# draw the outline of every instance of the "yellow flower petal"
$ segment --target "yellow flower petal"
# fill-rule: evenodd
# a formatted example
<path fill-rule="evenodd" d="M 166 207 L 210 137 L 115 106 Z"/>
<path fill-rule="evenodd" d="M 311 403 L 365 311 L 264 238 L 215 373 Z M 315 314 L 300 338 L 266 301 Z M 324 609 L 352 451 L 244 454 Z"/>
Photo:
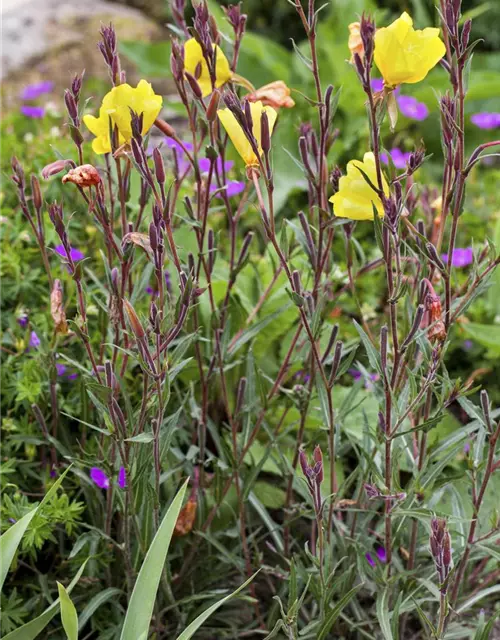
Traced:
<path fill-rule="evenodd" d="M 201 46 L 193 37 L 185 42 L 184 47 L 184 63 L 186 71 L 195 77 L 201 89 L 203 97 L 205 97 L 212 93 L 212 85 L 207 63 L 203 55 Z M 228 61 L 222 49 L 217 45 L 213 45 L 216 52 L 216 79 L 215 86 L 218 88 L 230 80 L 232 75 Z"/>
<path fill-rule="evenodd" d="M 375 62 L 384 79 L 386 85 L 393 87 L 403 83 L 415 83 L 421 81 L 445 54 L 445 46 L 439 37 L 439 28 L 427 28 L 423 30 L 413 30 L 413 22 L 410 16 L 405 12 L 389 26 L 377 30 L 374 37 L 375 48 L 374 53 Z"/>
<path fill-rule="evenodd" d="M 131 123 L 131 110 L 143 116 L 143 124 L 142 135 L 146 134 L 153 124 L 161 109 L 162 103 L 162 97 L 155 94 L 151 84 L 142 79 L 135 89 L 126 83 L 116 86 L 104 96 L 99 113 L 99 118 L 89 115 L 83 117 L 84 122 L 91 132 L 98 138 L 103 138 L 99 141 L 95 140 L 92 147 L 96 153 L 107 153 L 111 151 L 109 136 L 110 118 L 113 126 L 117 126 L 119 134 L 119 144 L 129 142 L 132 136 Z"/>
<path fill-rule="evenodd" d="M 353 160 L 347 164 L 347 173 L 339 179 L 339 191 L 329 199 L 333 202 L 334 216 L 358 220 L 373 220 L 374 216 L 373 209 L 374 204 L 380 218 L 384 216 L 384 212 L 381 200 L 365 179 L 359 168 L 363 171 L 373 184 L 377 184 L 375 157 L 371 151 L 364 154 L 363 161 Z M 388 196 L 389 188 L 386 179 L 382 176 L 383 191 Z"/>
<path fill-rule="evenodd" d="M 218 116 L 235 147 L 247 166 L 258 166 L 259 162 L 257 156 L 254 151 L 243 130 L 233 114 L 228 108 L 218 110 Z M 261 116 L 264 111 L 267 113 L 269 125 L 270 134 L 272 133 L 277 116 L 277 112 L 272 107 L 264 107 L 261 101 L 250 103 L 250 108 L 253 124 L 252 130 L 258 146 L 259 155 L 262 155 L 261 138 Z"/>

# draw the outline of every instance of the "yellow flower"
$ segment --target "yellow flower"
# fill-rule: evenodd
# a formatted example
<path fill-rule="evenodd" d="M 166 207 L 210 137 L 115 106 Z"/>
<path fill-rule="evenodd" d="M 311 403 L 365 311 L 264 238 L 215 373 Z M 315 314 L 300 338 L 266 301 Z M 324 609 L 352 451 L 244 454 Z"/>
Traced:
<path fill-rule="evenodd" d="M 373 152 L 366 152 L 362 161 L 352 160 L 347 165 L 347 174 L 339 179 L 339 191 L 329 199 L 333 204 L 334 216 L 348 218 L 352 220 L 374 220 L 373 205 L 375 205 L 378 215 L 383 218 L 384 214 L 382 203 L 377 194 L 367 182 L 359 169 L 363 171 L 373 184 L 377 185 L 375 158 Z M 382 176 L 383 190 L 385 194 L 389 196 L 389 188 L 384 176 Z"/>
<path fill-rule="evenodd" d="M 143 124 L 142 135 L 146 134 L 153 124 L 161 109 L 162 103 L 162 97 L 155 94 L 151 84 L 142 79 L 135 89 L 126 83 L 114 87 L 103 99 L 98 118 L 91 115 L 85 115 L 83 119 L 86 126 L 97 137 L 93 140 L 92 147 L 95 153 L 102 154 L 111 152 L 111 144 L 109 135 L 110 129 L 110 122 L 118 128 L 120 145 L 130 141 L 132 136 L 131 123 L 131 110 L 139 114 L 143 114 Z"/>
<path fill-rule="evenodd" d="M 193 37 L 185 42 L 184 47 L 184 63 L 186 71 L 195 77 L 201 89 L 203 97 L 207 96 L 212 93 L 212 86 L 207 62 L 203 56 L 202 49 L 199 43 Z M 232 76 L 228 60 L 220 47 L 213 44 L 216 54 L 216 77 L 215 86 L 218 88 L 230 80 Z"/>
<path fill-rule="evenodd" d="M 445 54 L 445 46 L 439 37 L 439 28 L 426 28 L 422 30 L 414 30 L 412 18 L 405 12 L 397 20 L 387 27 L 376 30 L 374 38 L 375 47 L 374 54 L 375 62 L 384 79 L 386 86 L 393 87 L 403 83 L 415 83 L 421 81 Z"/>
<path fill-rule="evenodd" d="M 240 125 L 231 111 L 227 108 L 218 110 L 218 116 L 221 122 L 228 134 L 236 149 L 244 161 L 247 167 L 259 165 L 259 161 L 249 141 Z M 252 131 L 258 146 L 259 156 L 262 156 L 261 137 L 261 116 L 263 112 L 267 113 L 269 125 L 269 133 L 271 134 L 277 117 L 277 113 L 272 107 L 264 107 L 261 101 L 249 102 L 253 125 Z"/>

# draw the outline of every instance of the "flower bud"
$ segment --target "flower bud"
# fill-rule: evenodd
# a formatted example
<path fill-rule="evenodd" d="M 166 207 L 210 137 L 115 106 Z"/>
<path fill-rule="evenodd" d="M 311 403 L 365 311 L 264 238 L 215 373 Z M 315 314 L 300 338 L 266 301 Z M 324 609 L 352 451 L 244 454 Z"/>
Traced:
<path fill-rule="evenodd" d="M 68 160 L 61 160 L 61 159 L 47 165 L 43 168 L 41 173 L 42 177 L 46 180 L 50 177 L 59 173 L 65 169 L 66 163 L 72 162 Z"/>
<path fill-rule="evenodd" d="M 156 126 L 163 134 L 176 140 L 177 140 L 177 135 L 175 129 L 165 121 L 161 118 L 157 118 L 154 122 Z"/>
<path fill-rule="evenodd" d="M 211 122 L 215 121 L 217 117 L 217 111 L 219 103 L 220 97 L 220 93 L 216 88 L 213 92 L 208 105 L 206 112 L 207 120 Z"/>
<path fill-rule="evenodd" d="M 42 199 L 40 185 L 38 179 L 35 175 L 31 175 L 31 182 L 33 202 L 36 210 L 41 210 L 43 202 Z"/>
<path fill-rule="evenodd" d="M 138 316 L 134 308 L 126 298 L 124 298 L 123 302 L 131 328 L 136 338 L 140 340 L 145 337 L 145 332 L 140 321 Z"/>
<path fill-rule="evenodd" d="M 59 279 L 55 279 L 53 285 L 50 298 L 50 304 L 51 314 L 55 327 L 54 326 L 55 333 L 66 334 L 68 331 L 68 327 L 63 302 L 63 291 L 61 283 Z"/>

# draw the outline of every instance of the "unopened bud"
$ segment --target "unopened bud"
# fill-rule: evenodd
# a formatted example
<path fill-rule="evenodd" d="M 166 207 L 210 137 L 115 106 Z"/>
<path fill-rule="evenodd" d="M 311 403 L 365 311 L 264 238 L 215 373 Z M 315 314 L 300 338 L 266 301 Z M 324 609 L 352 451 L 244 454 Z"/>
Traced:
<path fill-rule="evenodd" d="M 137 314 L 134 308 L 126 298 L 124 298 L 123 302 L 131 328 L 136 338 L 140 340 L 145 337 L 145 333 L 141 323 Z"/>
<path fill-rule="evenodd" d="M 33 202 L 36 210 L 40 210 L 43 203 L 41 193 L 40 184 L 37 177 L 33 174 L 31 177 L 31 182 Z"/>
<path fill-rule="evenodd" d="M 174 139 L 178 139 L 177 138 L 176 132 L 174 128 L 161 118 L 157 118 L 154 123 L 159 130 L 165 135 Z"/>
<path fill-rule="evenodd" d="M 203 94 L 199 84 L 195 77 L 186 71 L 185 76 L 192 90 L 194 95 L 198 100 L 202 100 L 202 98 Z"/>
<path fill-rule="evenodd" d="M 217 117 L 217 111 L 219 103 L 220 97 L 220 93 L 216 88 L 213 92 L 206 110 L 206 117 L 209 122 L 213 122 Z"/>
<path fill-rule="evenodd" d="M 71 161 L 61 159 L 51 163 L 47 165 L 43 168 L 41 173 L 42 177 L 46 180 L 50 177 L 59 173 L 64 170 L 67 163 Z"/>

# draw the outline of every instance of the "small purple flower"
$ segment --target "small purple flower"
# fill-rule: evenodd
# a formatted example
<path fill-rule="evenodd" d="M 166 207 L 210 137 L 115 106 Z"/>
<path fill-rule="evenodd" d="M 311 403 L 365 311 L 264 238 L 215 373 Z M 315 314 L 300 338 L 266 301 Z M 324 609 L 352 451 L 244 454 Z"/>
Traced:
<path fill-rule="evenodd" d="M 457 248 L 453 250 L 452 259 L 452 266 L 457 267 L 465 267 L 470 265 L 473 261 L 473 251 L 471 247 L 466 248 Z M 441 258 L 446 265 L 449 258 L 448 254 L 442 254 Z"/>
<path fill-rule="evenodd" d="M 481 129 L 488 130 L 494 129 L 500 127 L 500 113 L 490 112 L 480 112 L 471 116 L 471 122 L 476 126 Z"/>
<path fill-rule="evenodd" d="M 169 148 L 174 149 L 181 155 L 184 154 L 184 151 L 180 144 L 177 141 L 170 137 L 166 137 L 165 140 L 166 143 Z M 188 142 L 183 142 L 184 147 L 189 151 L 193 151 L 193 144 Z"/>
<path fill-rule="evenodd" d="M 429 116 L 429 111 L 425 103 L 418 102 L 417 99 L 412 96 L 398 96 L 397 100 L 399 108 L 402 114 L 408 118 L 419 121 L 425 120 Z"/>
<path fill-rule="evenodd" d="M 29 343 L 29 347 L 36 349 L 41 345 L 41 342 L 35 331 L 32 331 L 30 337 Z"/>
<path fill-rule="evenodd" d="M 225 190 L 228 197 L 232 197 L 237 195 L 243 192 L 245 188 L 245 182 L 239 181 L 228 181 L 225 186 Z M 212 185 L 209 191 L 213 192 L 218 189 L 217 185 Z M 222 197 L 223 192 L 221 190 L 218 195 L 218 197 Z"/>
<path fill-rule="evenodd" d="M 471 447 L 471 445 L 470 441 L 468 441 L 464 444 L 463 451 L 464 455 L 469 455 Z"/>
<path fill-rule="evenodd" d="M 54 86 L 54 82 L 50 81 L 43 81 L 28 85 L 24 88 L 19 97 L 23 100 L 34 100 L 44 94 L 52 92 Z"/>
<path fill-rule="evenodd" d="M 18 521 L 17 520 L 11 517 L 10 519 L 9 517 L 9 523 L 10 521 L 13 525 L 14 524 Z"/>
<path fill-rule="evenodd" d="M 96 467 L 92 467 L 90 471 L 90 478 L 99 488 L 104 489 L 108 489 L 110 485 L 109 480 L 105 472 L 101 469 Z"/>
<path fill-rule="evenodd" d="M 78 378 L 78 374 L 76 373 L 71 373 L 73 374 L 69 374 L 67 377 L 68 380 L 76 380 Z"/>
<path fill-rule="evenodd" d="M 387 556 L 386 551 L 384 547 L 377 547 L 376 550 L 376 554 L 380 562 L 385 563 L 387 562 Z"/>
<path fill-rule="evenodd" d="M 57 375 L 59 376 L 63 376 L 66 371 L 66 366 L 63 364 L 56 363 L 55 368 L 56 366 Z"/>
<path fill-rule="evenodd" d="M 392 161 L 394 165 L 397 169 L 402 169 L 406 168 L 407 161 L 408 161 L 412 153 L 408 152 L 404 152 L 396 147 L 391 149 L 389 153 Z M 380 157 L 383 163 L 389 164 L 389 159 L 387 154 L 381 152 Z"/>
<path fill-rule="evenodd" d="M 468 339 L 465 339 L 463 343 L 463 349 L 466 351 L 470 351 L 473 347 L 474 345 L 472 340 Z"/>
<path fill-rule="evenodd" d="M 120 488 L 123 489 L 127 486 L 127 480 L 126 471 L 125 469 L 122 465 L 119 470 L 118 479 L 117 483 Z"/>
<path fill-rule="evenodd" d="M 25 313 L 21 313 L 17 318 L 17 322 L 20 327 L 25 328 L 27 325 L 29 321 L 29 316 Z"/>
<path fill-rule="evenodd" d="M 369 374 L 370 380 L 365 382 L 365 388 L 373 391 L 373 382 L 377 382 L 379 378 L 379 374 L 375 373 L 371 373 L 373 374 Z M 352 376 L 355 382 L 361 379 L 363 375 L 359 370 L 352 368 L 348 369 L 348 373 Z"/>
<path fill-rule="evenodd" d="M 70 258 L 75 262 L 79 261 L 85 258 L 85 256 L 82 252 L 75 248 L 70 248 Z M 68 258 L 67 253 L 65 248 L 63 244 L 55 246 L 55 251 L 64 258 Z"/>
<path fill-rule="evenodd" d="M 27 105 L 23 105 L 20 110 L 22 114 L 28 117 L 38 119 L 43 117 L 45 113 L 44 107 L 38 106 Z"/>
<path fill-rule="evenodd" d="M 384 82 L 382 78 L 371 78 L 370 85 L 371 83 L 371 88 L 373 92 L 378 92 L 382 91 L 384 86 Z"/>
<path fill-rule="evenodd" d="M 365 557 L 370 566 L 374 568 L 375 566 L 376 568 L 376 563 L 371 554 L 366 552 Z"/>
<path fill-rule="evenodd" d="M 153 297 L 157 297 L 159 295 L 158 291 L 157 291 L 150 286 L 149 286 L 145 288 L 146 293 L 147 293 Z"/>
<path fill-rule="evenodd" d="M 216 162 L 216 168 L 218 173 L 221 174 L 224 172 L 228 172 L 232 169 L 234 165 L 234 161 L 225 161 L 223 165 L 222 160 L 219 155 Z M 210 168 L 211 161 L 207 158 L 202 158 L 198 160 L 198 165 L 201 173 L 208 173 Z"/>

